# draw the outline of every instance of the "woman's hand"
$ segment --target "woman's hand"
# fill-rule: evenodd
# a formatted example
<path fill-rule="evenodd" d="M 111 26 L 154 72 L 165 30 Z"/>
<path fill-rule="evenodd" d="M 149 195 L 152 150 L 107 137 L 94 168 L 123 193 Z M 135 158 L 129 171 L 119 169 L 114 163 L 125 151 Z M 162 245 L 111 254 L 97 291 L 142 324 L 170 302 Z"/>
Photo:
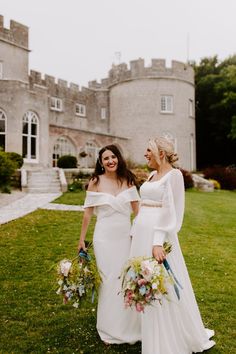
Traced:
<path fill-rule="evenodd" d="M 82 248 L 86 253 L 87 251 L 87 249 L 85 245 L 85 241 L 84 240 L 80 240 L 78 246 L 78 253 Z"/>
<path fill-rule="evenodd" d="M 156 246 L 153 246 L 153 252 L 152 250 L 153 256 L 158 262 L 158 263 L 162 264 L 166 257 L 166 255 L 165 251 L 163 247 L 158 245 L 154 245 Z"/>

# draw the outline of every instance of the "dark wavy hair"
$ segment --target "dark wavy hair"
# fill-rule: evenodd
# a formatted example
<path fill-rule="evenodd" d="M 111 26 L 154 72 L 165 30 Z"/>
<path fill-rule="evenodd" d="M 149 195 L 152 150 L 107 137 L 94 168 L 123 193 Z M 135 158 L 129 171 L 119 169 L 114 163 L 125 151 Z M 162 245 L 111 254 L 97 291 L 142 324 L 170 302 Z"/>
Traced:
<path fill-rule="evenodd" d="M 96 185 L 99 181 L 99 176 L 104 174 L 105 172 L 103 167 L 102 166 L 102 155 L 105 151 L 110 150 L 117 157 L 118 161 L 118 165 L 116 173 L 119 181 L 120 181 L 121 185 L 125 180 L 129 186 L 131 185 L 135 185 L 137 184 L 136 180 L 136 176 L 127 168 L 127 165 L 120 151 L 116 145 L 112 144 L 110 145 L 104 146 L 99 152 L 99 154 L 96 163 L 94 172 L 91 177 L 91 179 L 96 181 Z"/>

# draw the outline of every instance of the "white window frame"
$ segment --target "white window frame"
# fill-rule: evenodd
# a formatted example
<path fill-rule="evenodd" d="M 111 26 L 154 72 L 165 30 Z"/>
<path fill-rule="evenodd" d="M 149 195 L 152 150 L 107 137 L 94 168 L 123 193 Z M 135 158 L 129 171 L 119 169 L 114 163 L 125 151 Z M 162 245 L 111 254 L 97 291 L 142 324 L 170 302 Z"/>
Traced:
<path fill-rule="evenodd" d="M 24 156 L 24 161 L 27 162 L 34 163 L 38 163 L 39 161 L 39 120 L 38 116 L 35 112 L 31 111 L 27 111 L 24 115 L 23 118 L 22 123 L 27 123 L 28 125 L 28 132 L 26 133 L 22 133 L 22 138 L 25 137 L 27 142 L 27 154 L 25 158 Z M 35 140 L 35 158 L 32 158 L 31 154 L 31 150 L 32 138 L 36 139 Z M 32 124 L 36 124 L 37 128 L 36 129 L 36 134 L 32 134 L 31 127 Z M 22 153 L 23 151 L 23 146 L 22 148 Z"/>
<path fill-rule="evenodd" d="M 107 117 L 107 111 L 106 107 L 102 107 L 101 110 L 101 120 L 105 120 Z"/>
<path fill-rule="evenodd" d="M 161 95 L 160 105 L 161 107 L 160 106 L 161 110 L 161 113 L 173 113 L 173 96 L 171 95 Z"/>
<path fill-rule="evenodd" d="M 3 79 L 3 63 L 4 62 L 0 61 L 0 79 Z"/>
<path fill-rule="evenodd" d="M 56 111 L 62 111 L 62 99 L 61 99 L 57 97 L 51 97 L 50 100 L 50 109 Z"/>
<path fill-rule="evenodd" d="M 78 103 L 76 103 L 75 108 L 75 114 L 82 117 L 86 117 L 86 105 Z"/>
<path fill-rule="evenodd" d="M 5 137 L 5 142 L 4 151 L 6 151 L 7 139 L 7 117 L 5 112 L 1 109 L 0 110 L 0 120 L 3 120 L 5 123 L 5 128 L 3 132 L 0 131 L 0 135 L 4 135 Z"/>
<path fill-rule="evenodd" d="M 194 103 L 193 99 L 189 99 L 189 117 L 193 118 L 194 116 Z"/>
<path fill-rule="evenodd" d="M 52 164 L 53 167 L 57 167 L 57 163 L 59 158 L 64 155 L 67 155 L 76 156 L 76 148 L 71 140 L 66 136 L 61 136 L 56 139 L 56 140 L 53 147 Z"/>

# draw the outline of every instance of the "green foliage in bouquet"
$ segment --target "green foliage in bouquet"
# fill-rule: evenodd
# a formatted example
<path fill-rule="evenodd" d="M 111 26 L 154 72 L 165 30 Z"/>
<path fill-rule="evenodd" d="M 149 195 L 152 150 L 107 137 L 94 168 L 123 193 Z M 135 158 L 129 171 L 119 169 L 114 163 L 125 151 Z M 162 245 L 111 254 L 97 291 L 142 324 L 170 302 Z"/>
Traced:
<path fill-rule="evenodd" d="M 83 300 L 90 298 L 93 303 L 95 292 L 97 292 L 101 281 L 100 275 L 97 268 L 95 260 L 86 252 L 81 251 L 73 260 L 64 259 L 59 262 L 57 266 L 57 282 L 59 287 L 56 293 L 63 298 L 63 303 L 65 304 L 70 302 L 77 309 L 81 304 Z"/>

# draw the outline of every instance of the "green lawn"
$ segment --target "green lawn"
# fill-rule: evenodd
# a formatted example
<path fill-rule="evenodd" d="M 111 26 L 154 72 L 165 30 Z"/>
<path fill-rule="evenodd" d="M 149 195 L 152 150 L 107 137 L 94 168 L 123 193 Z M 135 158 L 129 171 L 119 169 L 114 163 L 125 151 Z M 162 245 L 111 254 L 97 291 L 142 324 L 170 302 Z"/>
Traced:
<path fill-rule="evenodd" d="M 1 329 L 0 334 L 0 354 L 21 353 L 79 353 L 84 354 L 95 353 L 131 353 L 136 354 L 140 353 L 140 343 L 133 346 L 126 345 L 106 347 L 100 341 L 96 331 L 96 304 L 87 304 L 83 309 L 75 309 L 69 306 L 62 305 L 59 296 L 55 294 L 55 274 L 51 269 L 53 264 L 65 257 L 75 257 L 82 215 L 80 212 L 39 210 L 21 219 L 0 226 L 1 291 L 0 296 Z M 236 226 L 235 220 L 236 200 L 236 192 L 221 191 L 210 193 L 187 191 L 186 196 L 186 213 L 183 227 L 180 234 L 180 240 L 195 292 L 204 321 L 207 326 L 215 329 L 217 346 L 207 352 L 210 354 L 231 354 L 235 353 L 235 282 L 236 267 L 234 263 Z M 82 204 L 84 193 L 66 193 L 56 202 Z M 88 233 L 91 240 L 95 218 Z"/>

